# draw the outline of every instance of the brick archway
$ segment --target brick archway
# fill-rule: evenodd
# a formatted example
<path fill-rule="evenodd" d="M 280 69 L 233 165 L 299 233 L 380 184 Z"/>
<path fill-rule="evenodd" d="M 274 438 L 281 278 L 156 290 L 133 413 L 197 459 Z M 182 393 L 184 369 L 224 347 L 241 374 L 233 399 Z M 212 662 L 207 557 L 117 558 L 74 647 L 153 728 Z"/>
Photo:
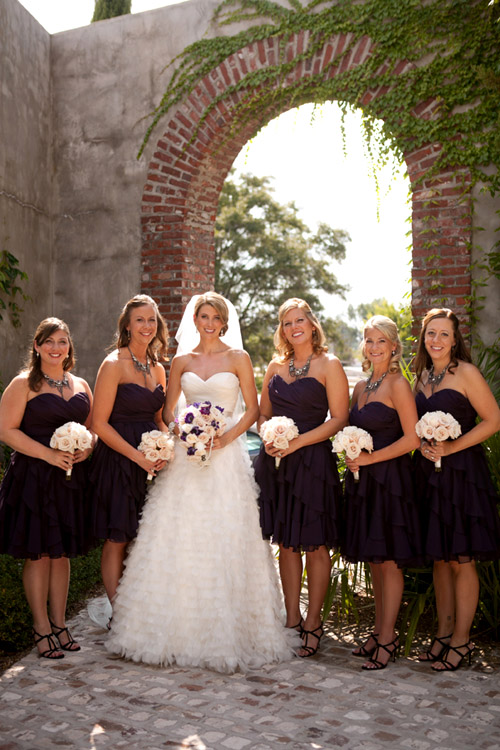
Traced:
<path fill-rule="evenodd" d="M 241 100 L 242 92 L 235 92 L 228 102 L 219 102 L 190 143 L 204 108 L 220 93 L 238 82 L 248 70 L 256 70 L 274 64 L 278 58 L 278 39 L 268 39 L 248 46 L 226 60 L 199 84 L 187 100 L 170 112 L 170 118 L 151 159 L 142 199 L 142 289 L 158 300 L 162 311 L 174 326 L 180 319 L 184 304 L 191 295 L 212 285 L 214 277 L 214 227 L 220 191 L 233 161 L 247 141 L 256 133 L 262 123 L 280 115 L 284 110 L 262 112 L 261 121 L 250 121 L 244 129 L 231 136 L 233 116 L 229 106 Z M 412 189 L 412 231 L 413 245 L 412 306 L 415 317 L 420 317 L 429 307 L 445 303 L 466 318 L 465 305 L 471 290 L 470 249 L 472 235 L 471 216 L 470 175 L 452 169 L 444 170 L 429 180 L 420 180 L 439 155 L 439 144 L 429 144 L 404 153 Z M 295 80 L 320 72 L 340 54 L 350 40 L 348 36 L 340 34 L 324 45 L 314 58 L 299 63 L 292 74 Z M 363 36 L 337 67 L 329 68 L 324 75 L 333 76 L 338 72 L 354 68 L 370 54 L 371 40 Z M 296 54 L 304 48 L 305 35 L 303 31 L 290 39 L 286 53 Z M 414 116 L 429 119 L 436 103 L 431 100 L 423 103 L 413 111 Z M 361 106 L 380 94 L 368 89 L 361 102 Z M 395 72 L 400 75 L 410 68 L 410 63 L 400 62 Z M 296 106 L 302 102 L 293 101 L 289 106 Z"/>

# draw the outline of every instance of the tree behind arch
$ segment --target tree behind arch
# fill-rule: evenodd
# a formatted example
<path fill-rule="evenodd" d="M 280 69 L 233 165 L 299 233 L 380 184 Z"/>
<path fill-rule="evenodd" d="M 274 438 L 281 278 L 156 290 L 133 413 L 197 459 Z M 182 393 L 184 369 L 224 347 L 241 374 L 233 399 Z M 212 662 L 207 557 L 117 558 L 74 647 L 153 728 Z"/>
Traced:
<path fill-rule="evenodd" d="M 131 11 L 131 0 L 95 0 L 95 7 L 93 16 L 91 22 L 102 20 L 130 13 Z"/>

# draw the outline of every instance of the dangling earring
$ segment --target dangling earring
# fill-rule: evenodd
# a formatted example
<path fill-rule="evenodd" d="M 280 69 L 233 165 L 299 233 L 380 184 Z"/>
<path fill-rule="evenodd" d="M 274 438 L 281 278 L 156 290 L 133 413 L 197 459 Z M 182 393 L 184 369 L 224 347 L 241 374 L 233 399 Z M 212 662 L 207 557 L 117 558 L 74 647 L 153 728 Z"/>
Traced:
<path fill-rule="evenodd" d="M 396 352 L 394 349 L 391 353 L 391 356 L 394 356 Z"/>
<path fill-rule="evenodd" d="M 317 336 L 317 330 L 314 328 L 313 327 L 312 336 L 314 338 L 318 337 Z"/>
<path fill-rule="evenodd" d="M 127 328 L 127 338 L 129 342 L 131 338 L 131 336 L 130 329 L 129 331 Z"/>

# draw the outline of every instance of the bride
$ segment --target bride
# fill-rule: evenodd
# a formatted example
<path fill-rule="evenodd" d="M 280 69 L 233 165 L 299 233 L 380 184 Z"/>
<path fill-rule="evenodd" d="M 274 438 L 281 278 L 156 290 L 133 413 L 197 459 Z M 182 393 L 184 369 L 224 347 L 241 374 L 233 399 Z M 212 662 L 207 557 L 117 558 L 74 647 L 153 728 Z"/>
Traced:
<path fill-rule="evenodd" d="M 236 312 L 230 303 L 214 291 L 192 298 L 185 312 L 177 336 L 179 347 L 172 363 L 164 413 L 166 423 L 177 432 L 174 410 L 182 394 L 188 404 L 206 400 L 223 407 L 227 430 L 215 440 L 208 466 L 188 461 L 185 445 L 176 440 L 175 460 L 155 479 L 144 509 L 137 538 L 127 558 L 125 570 L 114 601 L 112 626 L 107 645 L 108 650 L 134 660 L 153 664 L 204 667 L 223 672 L 256 668 L 266 663 L 288 659 L 294 654 L 291 644 L 292 633 L 282 625 L 282 601 L 271 548 L 262 538 L 258 519 L 257 490 L 245 444 L 240 438 L 256 419 L 259 411 L 251 361 L 247 353 L 241 349 L 241 337 Z M 230 339 L 240 345 L 233 349 L 221 340 L 228 329 L 229 319 Z M 238 415 L 240 388 L 247 410 Z"/>

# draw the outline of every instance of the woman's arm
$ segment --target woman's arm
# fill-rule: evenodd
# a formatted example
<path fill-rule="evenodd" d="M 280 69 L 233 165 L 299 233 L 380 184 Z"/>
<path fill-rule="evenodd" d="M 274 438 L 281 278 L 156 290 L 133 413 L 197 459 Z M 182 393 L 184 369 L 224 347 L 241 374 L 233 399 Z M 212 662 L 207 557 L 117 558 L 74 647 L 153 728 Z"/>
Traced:
<path fill-rule="evenodd" d="M 273 416 L 273 412 L 268 389 L 270 380 L 274 374 L 276 374 L 278 367 L 276 362 L 272 361 L 269 364 L 264 377 L 260 399 L 259 412 L 257 423 L 257 427 L 260 433 L 260 431 L 262 424 Z"/>
<path fill-rule="evenodd" d="M 91 390 L 88 384 L 84 379 L 73 377 L 79 384 L 83 386 L 85 393 L 88 395 L 90 403 L 90 410 L 84 425 L 92 434 L 92 446 L 84 451 L 77 450 L 73 455 L 73 463 L 78 463 L 87 459 L 91 454 L 95 446 L 97 438 L 96 434 L 91 430 L 92 416 L 92 410 L 93 398 Z"/>
<path fill-rule="evenodd" d="M 252 363 L 248 354 L 246 351 L 236 351 L 231 355 L 235 365 L 236 374 L 240 382 L 240 387 L 246 408 L 246 410 L 237 423 L 218 438 L 214 439 L 213 448 L 223 448 L 244 433 L 257 419 L 259 415 L 259 409 Z"/>
<path fill-rule="evenodd" d="M 30 457 L 40 459 L 54 466 L 65 469 L 70 468 L 73 463 L 73 457 L 71 453 L 50 448 L 26 435 L 20 428 L 28 400 L 29 391 L 27 375 L 23 373 L 14 378 L 4 392 L 0 404 L 0 440 L 16 451 Z"/>
<path fill-rule="evenodd" d="M 181 376 L 184 371 L 186 362 L 186 355 L 181 355 L 173 358 L 170 370 L 168 384 L 166 392 L 166 400 L 162 416 L 164 423 L 167 425 L 175 421 L 175 408 L 181 394 Z M 174 431 L 179 434 L 177 425 Z"/>

